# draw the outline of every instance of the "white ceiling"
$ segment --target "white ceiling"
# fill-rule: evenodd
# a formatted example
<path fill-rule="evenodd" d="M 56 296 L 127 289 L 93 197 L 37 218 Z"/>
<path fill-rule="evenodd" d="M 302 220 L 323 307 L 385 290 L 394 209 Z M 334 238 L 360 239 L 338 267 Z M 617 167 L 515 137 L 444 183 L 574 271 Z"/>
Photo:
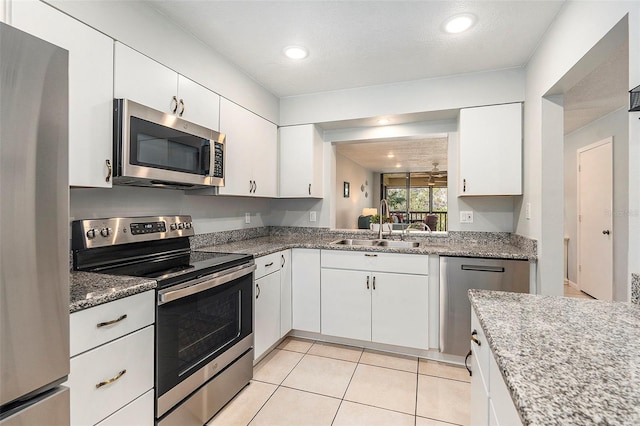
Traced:
<path fill-rule="evenodd" d="M 413 0 L 360 1 L 352 0 L 322 1 L 306 0 L 272 1 L 145 0 L 153 7 L 235 64 L 271 92 L 281 97 L 489 70 L 524 66 L 562 6 L 563 0 L 453 1 Z M 477 15 L 477 23 L 467 32 L 453 35 L 444 33 L 440 27 L 449 16 L 463 12 Z M 283 56 L 282 48 L 296 44 L 303 45 L 311 51 L 307 59 L 294 62 Z"/>

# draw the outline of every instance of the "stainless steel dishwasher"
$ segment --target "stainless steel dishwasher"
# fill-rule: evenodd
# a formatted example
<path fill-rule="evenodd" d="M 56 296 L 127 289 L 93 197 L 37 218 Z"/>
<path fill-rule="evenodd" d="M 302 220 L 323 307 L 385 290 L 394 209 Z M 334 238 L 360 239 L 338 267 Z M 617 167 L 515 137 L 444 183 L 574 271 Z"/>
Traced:
<path fill-rule="evenodd" d="M 467 293 L 469 289 L 481 289 L 513 292 L 528 293 L 530 288 L 529 279 L 529 262 L 525 260 L 512 260 L 454 257 L 440 256 L 440 326 L 439 330 L 440 346 L 440 351 L 446 354 L 464 357 L 469 350 L 470 335 L 471 307 Z"/>

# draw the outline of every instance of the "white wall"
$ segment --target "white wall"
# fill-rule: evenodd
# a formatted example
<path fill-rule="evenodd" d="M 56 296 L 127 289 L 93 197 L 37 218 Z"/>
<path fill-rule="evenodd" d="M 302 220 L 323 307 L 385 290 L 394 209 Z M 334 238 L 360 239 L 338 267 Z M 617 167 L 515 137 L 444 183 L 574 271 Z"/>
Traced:
<path fill-rule="evenodd" d="M 335 189 L 333 195 L 335 198 L 336 222 L 335 227 L 338 229 L 358 229 L 358 218 L 361 214 L 364 207 L 378 207 L 373 196 L 374 173 L 370 170 L 366 169 L 343 155 L 336 154 L 336 180 Z M 350 182 L 350 197 L 343 197 L 343 182 Z M 364 192 L 360 190 L 362 186 L 365 186 Z"/>
<path fill-rule="evenodd" d="M 45 0 L 51 5 L 154 59 L 159 62 L 263 117 L 277 124 L 279 120 L 279 99 L 261 86 L 241 70 L 216 53 L 210 48 L 143 2 L 135 1 Z"/>
<path fill-rule="evenodd" d="M 614 241 L 613 252 L 614 269 L 613 284 L 613 300 L 627 300 L 627 255 L 629 235 L 628 228 L 628 212 L 629 166 L 628 161 L 629 155 L 628 120 L 629 112 L 624 108 L 613 112 L 565 136 L 564 153 L 564 210 L 565 235 L 569 237 L 569 260 L 568 265 L 569 279 L 577 283 L 577 150 L 613 135 L 613 184 L 614 188 L 613 201 L 613 237 Z"/>
<path fill-rule="evenodd" d="M 520 68 L 510 69 L 437 78 L 352 89 L 281 98 L 280 103 L 280 125 L 286 125 L 328 122 L 377 116 L 457 109 L 465 107 L 524 101 L 524 70 Z"/>
<path fill-rule="evenodd" d="M 640 83 L 640 2 L 594 2 L 568 1 L 548 31 L 527 67 L 526 76 L 526 89 L 524 147 L 524 198 L 516 207 L 516 233 L 538 239 L 539 260 L 538 267 L 538 291 L 544 294 L 562 294 L 563 263 L 563 231 L 551 232 L 563 198 L 558 199 L 558 183 L 563 180 L 562 164 L 563 148 L 561 131 L 558 136 L 555 122 L 559 113 L 562 117 L 562 108 L 555 109 L 550 101 L 543 105 L 543 97 L 561 93 L 595 67 L 597 55 L 586 55 L 628 13 L 630 53 L 630 89 Z M 636 140 L 640 137 L 640 128 L 629 115 L 629 137 L 633 144 L 630 148 L 630 185 L 629 210 L 639 212 L 640 203 L 640 165 L 640 149 Z M 630 242 L 628 255 L 630 268 L 640 268 L 640 243 L 639 238 L 640 232 L 640 218 L 632 215 L 629 219 Z M 530 221 L 525 218 L 525 203 L 531 203 L 532 215 Z M 572 77 L 564 81 L 565 87 L 556 86 L 568 73 Z M 606 50 L 608 40 L 597 48 Z M 560 158 L 560 167 L 553 167 Z M 588 60 L 581 63 L 581 59 L 586 56 Z M 548 118 L 546 124 L 542 117 Z"/>

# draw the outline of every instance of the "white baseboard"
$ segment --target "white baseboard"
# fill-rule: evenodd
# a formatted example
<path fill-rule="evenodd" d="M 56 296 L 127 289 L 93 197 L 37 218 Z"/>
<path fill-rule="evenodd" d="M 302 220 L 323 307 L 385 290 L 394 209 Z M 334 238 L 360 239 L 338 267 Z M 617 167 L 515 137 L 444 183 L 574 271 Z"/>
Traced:
<path fill-rule="evenodd" d="M 577 290 L 579 290 L 578 284 L 570 280 L 566 279 L 565 278 L 565 282 L 571 287 Z"/>

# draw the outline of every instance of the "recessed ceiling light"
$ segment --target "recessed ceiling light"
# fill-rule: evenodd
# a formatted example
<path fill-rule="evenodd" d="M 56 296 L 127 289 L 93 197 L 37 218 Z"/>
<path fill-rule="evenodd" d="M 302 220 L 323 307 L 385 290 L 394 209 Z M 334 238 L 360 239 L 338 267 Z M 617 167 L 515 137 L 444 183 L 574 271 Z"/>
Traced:
<path fill-rule="evenodd" d="M 452 17 L 445 21 L 443 25 L 444 31 L 454 34 L 463 32 L 467 30 L 472 27 L 476 23 L 476 19 L 475 15 L 468 13 L 464 13 Z"/>
<path fill-rule="evenodd" d="M 385 125 L 390 123 L 390 120 L 385 118 L 381 119 L 380 119 L 376 122 L 381 125 Z"/>
<path fill-rule="evenodd" d="M 395 157 L 393 153 L 391 153 L 386 156 L 389 158 L 394 158 Z"/>
<path fill-rule="evenodd" d="M 289 46 L 283 49 L 283 51 L 286 56 L 291 59 L 297 59 L 295 60 L 307 58 L 306 57 L 308 56 L 308 52 L 306 48 L 299 46 Z"/>

